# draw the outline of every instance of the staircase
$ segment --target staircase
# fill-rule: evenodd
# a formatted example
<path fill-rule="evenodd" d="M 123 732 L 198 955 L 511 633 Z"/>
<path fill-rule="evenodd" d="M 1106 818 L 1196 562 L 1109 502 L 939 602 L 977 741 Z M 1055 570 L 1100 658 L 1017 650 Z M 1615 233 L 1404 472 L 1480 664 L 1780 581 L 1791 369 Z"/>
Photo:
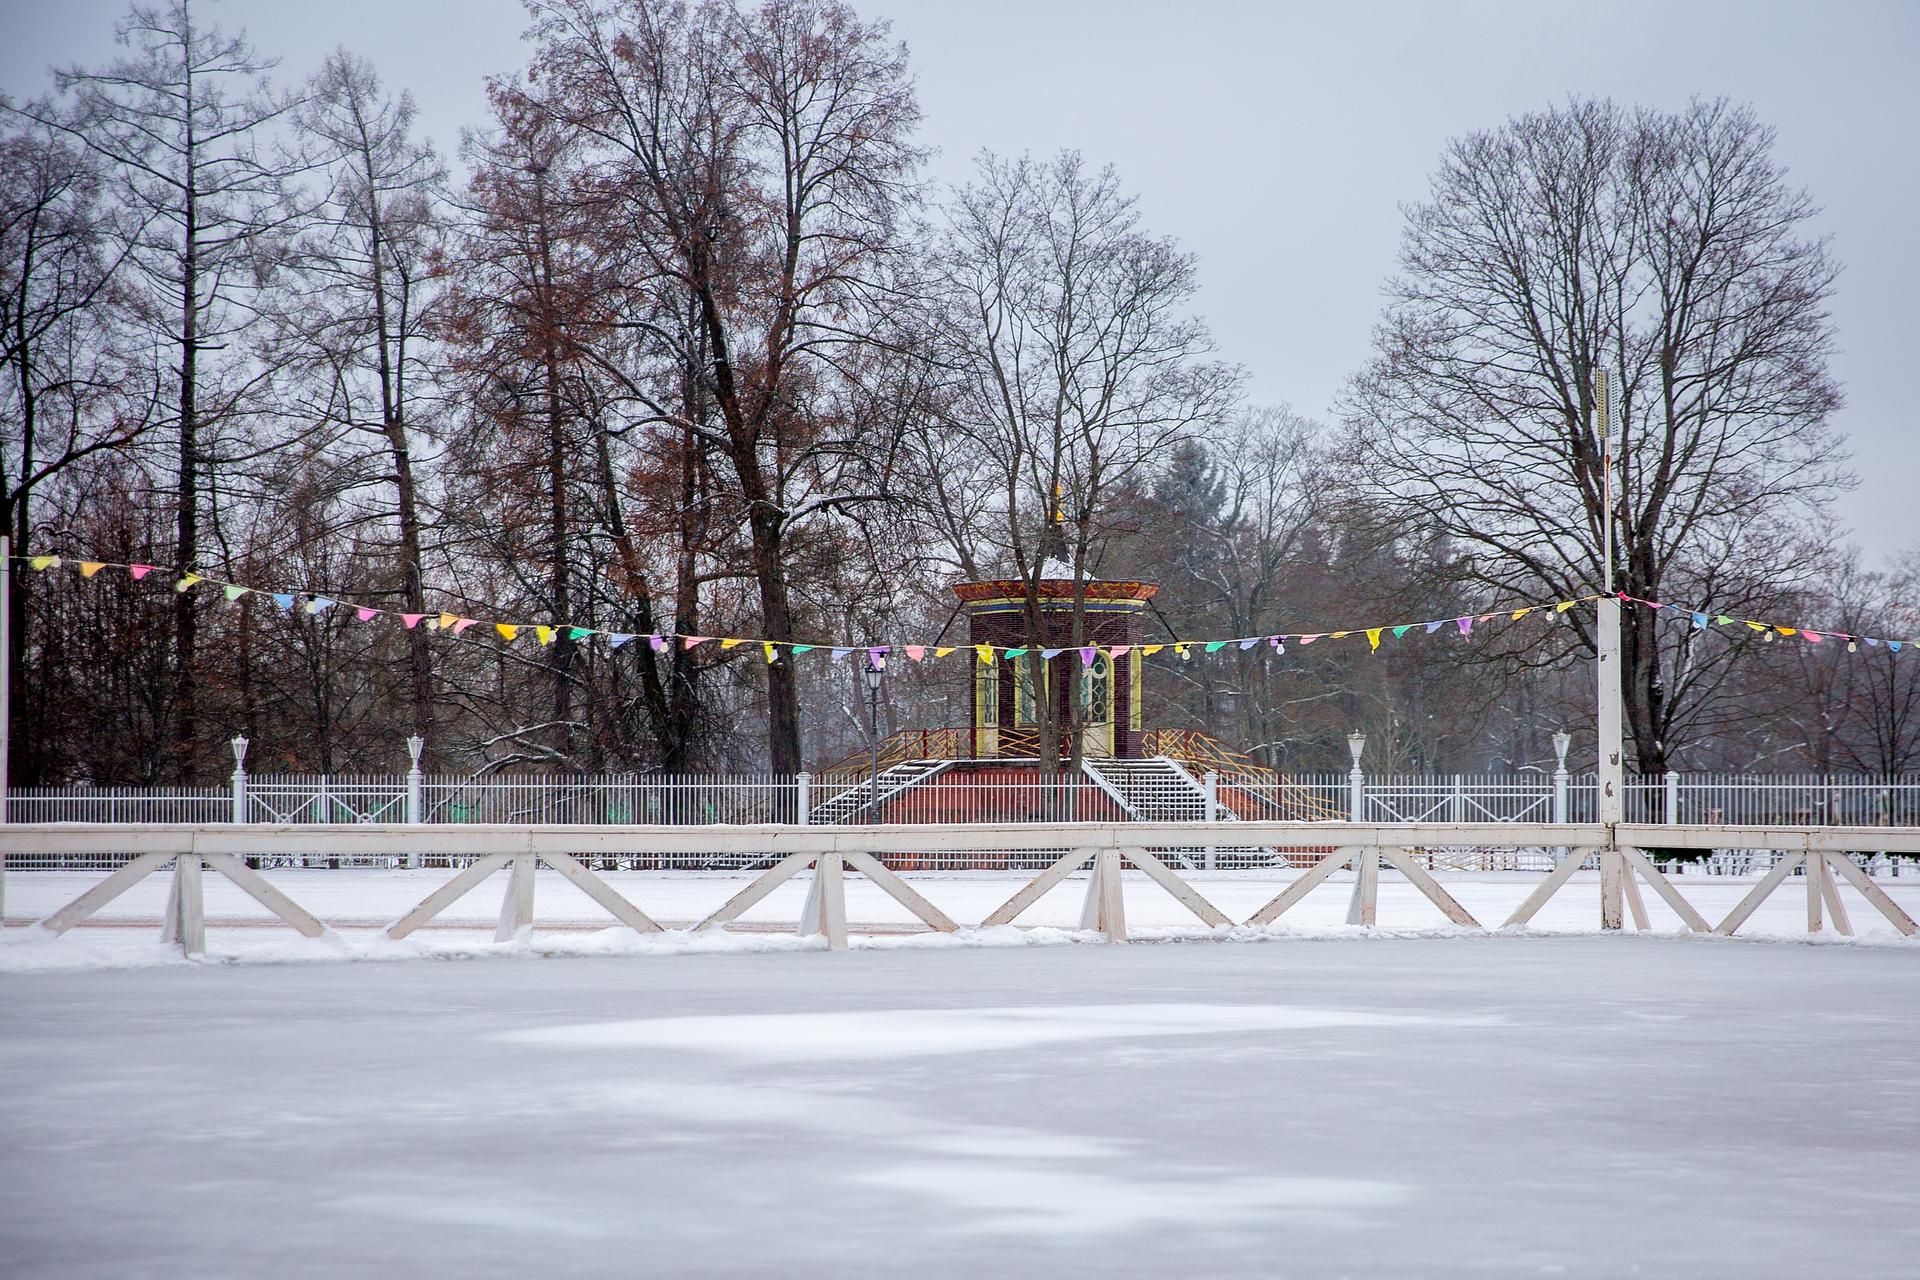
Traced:
<path fill-rule="evenodd" d="M 1221 810 L 1210 813 L 1204 789 L 1180 764 L 1164 756 L 1134 759 L 1084 759 L 1081 766 L 1088 777 L 1135 821 L 1193 822 L 1233 817 Z M 1187 849 L 1164 849 L 1190 870 L 1197 869 Z"/>
<path fill-rule="evenodd" d="M 905 761 L 891 765 L 878 773 L 876 790 L 874 777 L 867 778 L 810 808 L 807 821 L 811 824 L 828 825 L 856 821 L 865 822 L 875 820 L 873 815 L 878 804 L 947 770 L 954 762 L 950 760 L 925 759 Z"/>
<path fill-rule="evenodd" d="M 1238 822 L 1241 818 L 1224 804 L 1217 804 L 1209 815 L 1204 787 L 1178 762 L 1162 755 L 1150 758 L 1085 760 L 1082 765 L 1087 775 L 1135 821 L 1199 821 Z M 1249 846 L 1215 846 L 1202 850 L 1196 847 L 1164 850 L 1191 870 L 1198 870 L 1191 855 L 1204 852 L 1206 865 L 1212 869 L 1217 855 L 1226 854 L 1240 859 L 1276 856 L 1274 850 Z"/>

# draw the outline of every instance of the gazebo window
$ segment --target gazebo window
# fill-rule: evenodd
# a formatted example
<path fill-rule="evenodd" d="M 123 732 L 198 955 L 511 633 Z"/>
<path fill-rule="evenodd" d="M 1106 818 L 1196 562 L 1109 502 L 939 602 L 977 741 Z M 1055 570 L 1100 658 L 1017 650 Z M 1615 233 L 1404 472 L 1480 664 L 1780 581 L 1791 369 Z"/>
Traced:
<path fill-rule="evenodd" d="M 1037 725 L 1040 720 L 1040 702 L 1036 695 L 1033 671 L 1034 660 L 1024 657 L 1017 661 L 1015 669 L 1015 724 L 1021 726 Z M 1044 698 L 1048 683 L 1048 669 L 1051 663 L 1038 663 L 1041 667 L 1040 688 L 1040 697 Z"/>
<path fill-rule="evenodd" d="M 980 727 L 997 727 L 999 720 L 999 669 L 997 665 L 975 664 L 975 712 L 974 723 Z"/>
<path fill-rule="evenodd" d="M 1099 652 L 1084 672 L 1082 690 L 1083 703 L 1089 724 L 1111 724 L 1113 717 L 1113 658 L 1105 652 Z"/>

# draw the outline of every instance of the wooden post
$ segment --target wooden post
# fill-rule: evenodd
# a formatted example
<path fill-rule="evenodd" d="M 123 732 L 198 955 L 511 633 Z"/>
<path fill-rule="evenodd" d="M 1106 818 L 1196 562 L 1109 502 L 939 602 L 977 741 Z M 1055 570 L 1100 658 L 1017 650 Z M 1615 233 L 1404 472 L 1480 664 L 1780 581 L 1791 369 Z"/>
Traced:
<path fill-rule="evenodd" d="M 1377 904 L 1379 861 L 1379 850 L 1369 847 L 1356 850 L 1353 861 L 1356 874 L 1354 889 L 1345 923 L 1370 928 L 1377 923 Z"/>
<path fill-rule="evenodd" d="M 0 532 L 0 825 L 7 823 L 8 757 L 10 721 L 10 623 L 12 570 L 10 537 Z M 0 927 L 4 926 L 6 851 L 4 843 L 0 841 Z"/>
<path fill-rule="evenodd" d="M 1101 849 L 1094 855 L 1093 870 L 1083 907 L 1080 924 L 1081 930 L 1097 930 L 1105 934 L 1109 942 L 1125 942 L 1127 937 L 1119 850 L 1110 847 Z"/>
<path fill-rule="evenodd" d="M 1809 935 L 1823 932 L 1823 903 L 1820 874 L 1817 868 L 1824 867 L 1824 858 L 1817 851 L 1806 854 L 1803 876 L 1805 881 L 1807 924 Z"/>
<path fill-rule="evenodd" d="M 510 941 L 532 927 L 534 910 L 535 880 L 538 859 L 532 852 L 514 854 L 508 886 L 504 895 L 495 937 L 496 942 Z"/>
<path fill-rule="evenodd" d="M 819 889 L 819 931 L 826 935 L 829 951 L 845 951 L 848 946 L 842 856 L 837 852 L 819 854 L 815 864 L 814 880 Z"/>
<path fill-rule="evenodd" d="M 200 858 L 193 854 L 180 854 L 176 860 L 174 886 L 175 913 L 169 922 L 172 937 L 165 936 L 169 930 L 163 928 L 163 941 L 177 941 L 185 955 L 190 957 L 205 954 L 204 900 Z"/>

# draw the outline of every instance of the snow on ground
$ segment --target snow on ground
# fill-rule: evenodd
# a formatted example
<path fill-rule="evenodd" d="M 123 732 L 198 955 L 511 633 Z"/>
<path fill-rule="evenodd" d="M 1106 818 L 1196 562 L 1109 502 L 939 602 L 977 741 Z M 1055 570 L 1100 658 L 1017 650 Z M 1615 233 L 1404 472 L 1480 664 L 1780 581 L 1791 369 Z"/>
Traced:
<path fill-rule="evenodd" d="M 0 976 L 0 1275 L 26 1277 L 536 1277 L 1427 1276 L 1884 1276 L 1920 1274 L 1920 998 L 1906 947 L 1745 945 L 1707 939 L 1534 935 L 1175 946 L 1078 946 L 547 959 L 493 964 L 217 965 Z"/>
<path fill-rule="evenodd" d="M 291 898 L 340 931 L 335 939 L 302 940 L 217 872 L 204 875 L 209 957 L 218 962 L 371 959 L 502 954 L 585 955 L 812 949 L 822 944 L 786 933 L 800 914 L 809 875 L 790 879 L 742 918 L 750 933 L 683 933 L 749 881 L 739 873 L 607 872 L 607 881 L 672 933 L 645 936 L 611 926 L 611 918 L 556 871 L 538 876 L 535 935 L 515 943 L 495 944 L 491 938 L 509 873 L 498 872 L 421 931 L 397 943 L 379 933 L 454 874 L 446 870 L 312 870 L 265 872 Z M 94 924 L 57 938 L 19 927 L 0 932 L 0 973 L 180 962 L 177 952 L 156 942 L 170 880 L 164 871 L 145 880 L 94 917 Z M 1019 918 L 1020 929 L 968 930 L 957 938 L 900 931 L 915 924 L 912 915 L 860 875 L 846 878 L 848 919 L 882 933 L 853 940 L 865 947 L 1012 946 L 1076 941 L 1086 876 L 1057 886 Z M 908 880 L 963 926 L 984 919 L 1025 881 L 1018 873 L 910 873 Z M 43 918 L 103 878 L 104 872 L 10 872 L 5 883 L 8 923 L 18 926 Z M 1486 928 L 1496 929 L 1542 878 L 1529 873 L 1438 873 L 1437 877 Z M 1344 925 L 1352 877 L 1346 872 L 1318 888 L 1270 929 L 1221 931 L 1231 936 L 1347 936 L 1361 932 Z M 1146 939 L 1214 936 L 1161 888 L 1137 873 L 1127 873 L 1124 891 L 1129 929 Z M 1244 921 L 1284 888 L 1295 871 L 1190 873 L 1188 880 L 1231 919 Z M 1381 873 L 1378 919 L 1381 932 L 1458 933 L 1418 891 L 1393 872 Z M 1534 932 L 1592 932 L 1598 928 L 1598 873 L 1580 873 L 1533 919 Z M 1805 879 L 1788 878 L 1742 930 L 1742 936 L 1806 938 Z M 1708 922 L 1716 925 L 1756 883 L 1746 878 L 1694 876 L 1675 881 Z M 1866 942 L 1913 946 L 1849 886 L 1840 889 L 1858 936 Z M 1681 931 L 1680 919 L 1649 889 L 1642 890 L 1654 930 Z M 1920 881 L 1887 879 L 1884 886 L 1909 912 L 1920 916 Z"/>

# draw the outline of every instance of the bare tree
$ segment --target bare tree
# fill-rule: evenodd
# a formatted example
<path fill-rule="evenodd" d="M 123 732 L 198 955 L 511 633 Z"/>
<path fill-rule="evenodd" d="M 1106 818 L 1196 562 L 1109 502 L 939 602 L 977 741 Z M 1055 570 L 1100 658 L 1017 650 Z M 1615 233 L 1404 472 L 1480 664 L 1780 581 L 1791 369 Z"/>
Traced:
<path fill-rule="evenodd" d="M 292 99 L 272 93 L 265 75 L 275 63 L 259 56 L 244 38 L 201 23 L 193 0 L 171 0 L 162 6 L 134 5 L 119 26 L 119 41 L 131 51 L 100 70 L 60 70 L 55 80 L 72 109 L 24 110 L 41 124 L 64 132 L 101 158 L 132 230 L 127 259 L 138 285 L 140 310 L 158 345 L 171 352 L 167 397 L 178 442 L 173 497 L 178 562 L 191 568 L 200 555 L 203 480 L 214 446 L 209 434 L 234 417 L 257 369 L 245 369 L 237 354 L 206 359 L 242 338 L 269 242 L 292 215 L 282 198 L 285 180 L 301 166 L 269 151 L 268 128 L 293 106 Z M 173 602 L 172 755 L 183 777 L 196 775 L 201 732 L 197 704 L 199 599 L 185 590 Z"/>
<path fill-rule="evenodd" d="M 93 158 L 54 129 L 32 122 L 0 140 L 0 515 L 18 553 L 26 553 L 36 525 L 35 492 L 55 482 L 64 472 L 101 451 L 130 445 L 152 421 L 151 385 L 121 349 L 130 337 L 123 309 L 113 305 L 111 289 L 122 251 L 102 190 L 102 174 Z M 12 590 L 9 640 L 13 669 L 18 670 L 27 647 L 33 582 L 22 578 Z M 39 773 L 39 734 L 20 735 L 9 761 L 17 777 L 32 779 Z"/>
<path fill-rule="evenodd" d="M 974 182 L 955 193 L 938 259 L 944 297 L 936 321 L 935 357 L 951 375 L 935 436 L 923 436 L 926 464 L 986 483 L 936 481 L 932 493 L 959 499 L 936 508 L 963 565 L 1004 564 L 1025 584 L 1030 647 L 1040 644 L 1042 582 L 1069 577 L 1073 583 L 1072 644 L 1086 644 L 1085 584 L 1098 570 L 1105 541 L 1124 526 L 1130 501 L 1173 459 L 1175 446 L 1217 422 L 1237 394 L 1238 370 L 1204 358 L 1212 349 L 1207 328 L 1186 309 L 1197 284 L 1195 259 L 1140 228 L 1138 211 L 1111 168 L 1093 171 L 1076 152 L 1064 152 L 1047 162 L 982 155 Z M 1064 726 L 1046 697 L 1036 718 L 1043 766 L 1055 764 L 1063 730 L 1076 765 L 1085 747 L 1084 680 L 1068 678 Z M 1026 656 L 1032 688 L 1047 687 L 1038 652 Z"/>
<path fill-rule="evenodd" d="M 1460 546 L 1462 578 L 1509 598 L 1562 598 L 1614 587 L 1636 598 L 1684 600 L 1711 611 L 1760 610 L 1811 580 L 1822 566 L 1824 539 L 1807 536 L 1849 477 L 1827 420 L 1841 399 L 1826 362 L 1834 340 L 1826 309 L 1837 268 L 1806 227 L 1815 210 L 1771 156 L 1773 133 L 1744 108 L 1698 100 L 1676 115 L 1579 100 L 1451 143 L 1433 180 L 1430 199 L 1408 208 L 1400 265 L 1369 367 L 1353 381 L 1349 406 L 1353 458 L 1368 488 L 1411 533 L 1443 535 Z M 1662 772 L 1676 747 L 1701 729 L 1737 647 L 1702 643 L 1698 630 L 1661 626 L 1651 611 L 1629 610 L 1624 646 L 1628 720 L 1641 770 Z M 1594 372 L 1614 371 L 1613 511 L 1605 509 L 1607 425 L 1594 421 Z M 1608 514 L 1618 530 L 1611 576 L 1599 560 Z M 1593 649 L 1588 615 L 1573 613 L 1580 648 Z"/>
<path fill-rule="evenodd" d="M 412 135 L 415 107 L 410 95 L 388 96 L 370 62 L 341 49 L 328 56 L 294 118 L 323 168 L 324 195 L 289 253 L 289 270 L 275 300 L 278 355 L 299 372 L 279 407 L 330 438 L 341 437 L 356 458 L 372 443 L 386 462 L 371 469 L 380 489 L 391 488 L 391 507 L 380 513 L 395 525 L 399 609 L 417 620 L 405 633 L 411 730 L 434 750 L 432 653 L 427 629 L 417 623 L 427 613 L 422 566 L 421 423 L 429 386 L 425 324 L 433 288 L 431 264 L 444 239 L 441 201 L 446 169 L 430 146 Z"/>
<path fill-rule="evenodd" d="M 902 47 L 837 0 L 776 0 L 750 8 L 716 1 L 690 7 L 644 0 L 535 0 L 533 95 L 543 111 L 579 136 L 609 213 L 627 227 L 627 269 L 656 288 L 655 304 L 627 310 L 620 322 L 651 329 L 689 298 L 700 330 L 701 402 L 712 406 L 712 422 L 688 413 L 686 397 L 654 401 L 652 415 L 698 438 L 724 461 L 742 510 L 764 637 L 778 642 L 795 638 L 794 542 L 800 525 L 884 499 L 886 440 L 858 435 L 847 413 L 846 385 L 862 379 L 862 349 L 885 338 L 895 276 L 905 258 L 905 213 L 920 155 L 908 138 L 919 117 Z M 798 682 L 790 661 L 765 664 L 770 765 L 781 774 L 802 768 Z M 685 350 L 674 324 L 655 334 L 664 352 Z"/>

